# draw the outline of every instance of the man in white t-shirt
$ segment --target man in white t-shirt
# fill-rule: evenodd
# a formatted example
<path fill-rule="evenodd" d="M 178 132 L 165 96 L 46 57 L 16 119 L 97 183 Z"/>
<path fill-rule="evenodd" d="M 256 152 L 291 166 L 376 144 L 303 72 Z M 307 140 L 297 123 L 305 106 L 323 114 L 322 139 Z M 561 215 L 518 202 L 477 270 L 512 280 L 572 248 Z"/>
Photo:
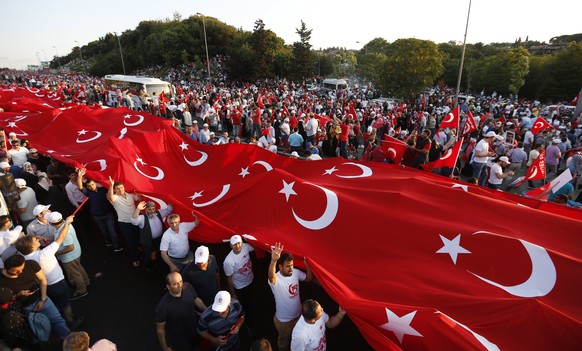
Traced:
<path fill-rule="evenodd" d="M 227 286 L 232 298 L 238 299 L 246 313 L 245 316 L 245 324 L 250 332 L 254 334 L 254 326 L 252 312 L 253 311 L 251 299 L 254 276 L 250 253 L 254 251 L 253 247 L 247 243 L 243 243 L 241 235 L 233 235 L 230 240 L 231 251 L 226 257 L 223 263 L 224 272 L 226 276 Z"/>
<path fill-rule="evenodd" d="M 301 318 L 299 319 L 292 332 L 291 351 L 326 351 L 326 328 L 332 329 L 339 325 L 346 313 L 340 306 L 337 315 L 331 317 L 326 313 L 317 301 L 309 299 L 304 302 L 302 306 Z"/>
<path fill-rule="evenodd" d="M 27 162 L 29 151 L 26 147 L 21 147 L 19 141 L 16 139 L 11 141 L 12 148 L 7 151 L 7 155 L 14 165 L 18 165 L 21 169 L 26 161 Z"/>
<path fill-rule="evenodd" d="M 478 180 L 478 185 L 484 186 L 487 179 L 487 162 L 489 158 L 495 156 L 495 153 L 490 150 L 490 143 L 498 136 L 494 131 L 490 131 L 486 133 L 485 137 L 478 142 L 474 150 L 474 155 L 472 163 L 473 169 L 473 177 Z"/>
<path fill-rule="evenodd" d="M 308 282 L 312 280 L 312 271 L 306 263 L 307 270 L 306 273 L 294 268 L 293 257 L 290 253 L 286 253 L 282 254 L 283 246 L 280 242 L 272 247 L 271 258 L 268 270 L 268 282 L 275 298 L 276 306 L 276 312 L 274 318 L 274 324 L 278 332 L 277 344 L 280 351 L 288 351 L 290 344 L 292 331 L 301 313 L 301 303 L 299 289 L 299 281 L 303 281 Z M 279 271 L 275 272 L 277 264 Z"/>
<path fill-rule="evenodd" d="M 200 222 L 199 218 L 193 213 L 192 214 L 196 220 L 193 222 L 188 222 L 180 223 L 180 216 L 177 214 L 170 215 L 167 220 L 170 227 L 164 233 L 161 240 L 160 247 L 161 256 L 163 260 L 169 267 L 171 272 L 179 272 L 184 266 L 193 261 L 194 257 L 189 246 L 188 233 L 198 226 Z"/>
<path fill-rule="evenodd" d="M 503 167 L 507 167 L 510 163 L 508 157 L 503 156 L 499 158 L 497 162 L 493 163 L 490 170 L 490 174 L 488 182 L 488 187 L 492 189 L 499 190 L 501 189 L 501 185 L 504 179 L 514 175 L 514 171 L 509 171 L 505 173 L 503 171 Z"/>

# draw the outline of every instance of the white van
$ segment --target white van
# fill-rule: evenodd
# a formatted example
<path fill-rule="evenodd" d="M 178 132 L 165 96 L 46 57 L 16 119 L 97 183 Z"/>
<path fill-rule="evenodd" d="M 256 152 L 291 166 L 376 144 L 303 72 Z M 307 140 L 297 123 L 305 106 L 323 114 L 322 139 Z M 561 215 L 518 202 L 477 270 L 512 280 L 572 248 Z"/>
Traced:
<path fill-rule="evenodd" d="M 322 84 L 321 88 L 327 91 L 335 90 L 336 91 L 339 89 L 347 89 L 349 84 L 347 83 L 349 82 L 344 79 L 334 79 L 328 78 L 330 79 L 325 79 Z"/>

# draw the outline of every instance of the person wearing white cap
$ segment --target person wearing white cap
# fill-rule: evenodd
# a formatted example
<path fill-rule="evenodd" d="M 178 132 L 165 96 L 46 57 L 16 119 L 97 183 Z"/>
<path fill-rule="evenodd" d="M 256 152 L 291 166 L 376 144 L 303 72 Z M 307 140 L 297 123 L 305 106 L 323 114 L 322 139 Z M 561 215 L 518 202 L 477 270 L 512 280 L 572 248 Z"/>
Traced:
<path fill-rule="evenodd" d="M 0 162 L 0 175 L 8 175 L 10 172 L 11 166 L 8 162 L 4 161 L 2 162 Z"/>
<path fill-rule="evenodd" d="M 235 299 L 231 299 L 230 294 L 226 291 L 219 291 L 214 298 L 214 302 L 204 311 L 200 317 L 197 329 L 198 334 L 212 344 L 212 349 L 229 350 L 240 350 L 240 337 L 239 330 L 245 317 L 245 313 L 240 303 Z"/>
<path fill-rule="evenodd" d="M 171 272 L 178 272 L 187 264 L 193 261 L 194 257 L 190 249 L 188 238 L 188 233 L 198 226 L 200 222 L 199 218 L 192 212 L 195 220 L 192 222 L 181 222 L 181 217 L 177 214 L 172 214 L 168 217 L 167 221 L 170 227 L 163 233 L 160 245 L 160 250 L 162 259 L 168 266 Z"/>
<path fill-rule="evenodd" d="M 10 229 L 13 225 L 10 215 L 4 215 L 0 217 L 0 257 L 2 261 L 5 261 L 7 258 L 16 253 L 16 248 L 15 250 L 14 244 L 17 240 L 19 238 L 24 235 L 22 226 L 18 225 L 11 229 Z"/>
<path fill-rule="evenodd" d="M 211 132 L 207 123 L 204 123 L 203 125 L 203 129 L 199 131 L 199 141 L 204 144 L 206 144 L 210 141 L 211 137 L 210 134 Z"/>
<path fill-rule="evenodd" d="M 291 130 L 289 122 L 289 118 L 285 118 L 279 128 L 281 132 L 281 144 L 284 148 L 288 146 L 288 140 L 291 133 Z"/>
<path fill-rule="evenodd" d="M 38 205 L 35 192 L 32 188 L 27 187 L 26 181 L 21 178 L 16 178 L 14 181 L 18 191 L 20 198 L 16 203 L 17 212 L 20 219 L 20 223 L 23 227 L 25 232 L 27 227 L 36 217 L 33 213 L 34 208 Z"/>
<path fill-rule="evenodd" d="M 545 157 L 546 165 L 546 179 L 549 179 L 549 175 L 552 173 L 554 177 L 558 175 L 558 168 L 562 154 L 558 144 L 562 141 L 558 138 L 554 138 L 551 145 L 546 148 L 546 159 Z"/>
<path fill-rule="evenodd" d="M 81 257 L 82 251 L 73 225 L 69 225 L 67 234 L 59 249 L 56 253 L 57 258 L 61 263 L 61 265 L 67 276 L 69 282 L 73 288 L 73 292 L 71 300 L 75 300 L 83 297 L 88 294 L 87 287 L 90 283 L 88 275 L 81 263 Z M 54 236 L 55 240 L 59 237 L 60 232 L 65 229 L 66 225 L 61 213 L 57 212 L 49 212 L 43 217 L 55 228 L 55 232 Z"/>
<path fill-rule="evenodd" d="M 497 135 L 494 131 L 490 131 L 476 144 L 474 151 L 474 156 L 472 161 L 473 171 L 473 177 L 478 180 L 478 185 L 484 186 L 487 179 L 487 162 L 489 158 L 497 155 L 490 149 L 490 145 L 497 136 Z"/>
<path fill-rule="evenodd" d="M 322 350 L 326 350 L 326 328 L 332 329 L 339 325 L 346 313 L 340 306 L 337 314 L 331 317 L 326 313 L 317 301 L 308 298 L 302 305 L 302 309 L 301 316 L 294 328 L 292 333 L 291 350 L 295 351 Z"/>
<path fill-rule="evenodd" d="M 65 280 L 65 277 L 55 255 L 68 234 L 70 226 L 74 219 L 73 215 L 66 218 L 63 229 L 59 233 L 55 240 L 49 245 L 41 249 L 41 245 L 40 238 L 33 235 L 27 235 L 18 239 L 15 245 L 16 249 L 24 256 L 26 260 L 33 260 L 38 262 L 47 280 L 47 294 L 59 310 L 67 322 L 71 329 L 75 329 L 83 320 L 83 317 L 74 320 L 69 297 L 69 288 Z"/>
<path fill-rule="evenodd" d="M 274 295 L 276 304 L 276 310 L 274 318 L 274 325 L 278 332 L 278 338 L 277 340 L 278 350 L 285 351 L 289 350 L 293 328 L 297 322 L 301 313 L 301 305 L 299 281 L 310 282 L 313 276 L 310 268 L 306 261 L 307 273 L 294 268 L 294 259 L 292 254 L 283 251 L 284 246 L 280 243 L 276 243 L 271 249 L 271 259 L 268 270 L 268 283 Z M 275 272 L 278 265 L 279 271 Z"/>
<path fill-rule="evenodd" d="M 504 179 L 510 177 L 514 175 L 514 171 L 509 171 L 504 173 L 503 168 L 509 166 L 510 162 L 507 156 L 501 156 L 497 161 L 493 163 L 490 169 L 490 173 L 488 181 L 488 187 L 492 189 L 499 190 L 501 189 L 501 185 Z"/>
<path fill-rule="evenodd" d="M 196 290 L 200 297 L 206 305 L 210 305 L 212 302 L 216 294 L 221 288 L 218 262 L 215 256 L 210 254 L 207 246 L 201 245 L 196 250 L 194 254 L 194 260 L 188 264 L 183 268 L 182 273 L 184 280 L 190 283 Z"/>
<path fill-rule="evenodd" d="M 238 299 L 247 313 L 246 320 L 247 327 L 252 331 L 253 324 L 251 298 L 253 287 L 254 273 L 251 258 L 251 254 L 254 250 L 252 246 L 243 242 L 241 235 L 233 235 L 229 241 L 231 250 L 223 262 L 223 267 L 226 279 L 228 289 L 232 297 Z"/>
<path fill-rule="evenodd" d="M 48 245 L 53 242 L 54 238 L 54 234 L 55 230 L 50 224 L 44 217 L 44 215 L 50 212 L 50 205 L 44 205 L 40 204 L 34 207 L 33 212 L 36 218 L 30 223 L 26 229 L 26 233 L 29 235 L 33 235 L 37 237 L 41 240 L 41 246 L 44 247 Z"/>
<path fill-rule="evenodd" d="M 167 293 L 162 297 L 155 310 L 156 326 L 157 337 L 162 350 L 195 350 L 199 342 L 198 334 L 193 332 L 197 327 L 197 323 L 196 312 L 202 312 L 207 308 L 198 296 L 194 288 L 188 283 L 183 281 L 181 274 L 177 272 L 170 272 L 165 279 Z"/>

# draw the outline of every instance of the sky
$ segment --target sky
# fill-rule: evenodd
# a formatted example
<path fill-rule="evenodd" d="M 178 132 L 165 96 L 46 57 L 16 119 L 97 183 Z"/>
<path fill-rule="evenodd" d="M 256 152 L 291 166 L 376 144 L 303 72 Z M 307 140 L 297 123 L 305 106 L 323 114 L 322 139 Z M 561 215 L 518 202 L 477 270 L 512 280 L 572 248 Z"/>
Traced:
<path fill-rule="evenodd" d="M 184 18 L 200 13 L 236 27 L 252 31 L 256 19 L 262 19 L 266 27 L 291 44 L 299 39 L 296 30 L 303 20 L 312 32 L 311 43 L 314 49 L 333 47 L 344 47 L 348 49 L 358 49 L 374 38 L 381 37 L 390 42 L 403 38 L 413 38 L 433 41 L 439 43 L 452 41 L 463 42 L 470 0 L 400 0 L 396 1 L 368 0 L 351 1 L 303 0 L 286 1 L 244 0 L 199 1 L 195 0 L 159 0 L 119 1 L 103 0 L 98 2 L 61 0 L 49 1 L 44 0 L 10 1 L 0 2 L 0 67 L 23 69 L 30 64 L 39 64 L 39 60 L 52 60 L 57 54 L 66 55 L 79 44 L 84 45 L 111 32 L 121 33 L 135 28 L 141 21 L 171 19 L 176 11 Z M 570 0 L 472 0 L 466 42 L 471 43 L 513 42 L 518 38 L 547 42 L 554 36 L 582 33 L 579 17 L 582 12 L 582 1 Z"/>

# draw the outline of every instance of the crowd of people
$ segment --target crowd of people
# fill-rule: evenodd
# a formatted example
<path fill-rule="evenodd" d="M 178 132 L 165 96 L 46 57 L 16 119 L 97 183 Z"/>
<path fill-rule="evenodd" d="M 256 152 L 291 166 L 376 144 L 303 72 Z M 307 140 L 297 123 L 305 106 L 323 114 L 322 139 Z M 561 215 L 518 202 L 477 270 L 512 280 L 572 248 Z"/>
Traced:
<path fill-rule="evenodd" d="M 85 169 L 73 169 L 37 151 L 33 141 L 6 134 L 0 153 L 0 176 L 5 177 L 3 194 L 11 211 L 0 218 L 1 257 L 0 292 L 2 308 L 2 338 L 9 346 L 34 348 L 39 342 L 21 315 L 34 311 L 46 314 L 56 335 L 65 341 L 66 350 L 88 350 L 90 337 L 85 333 L 72 331 L 82 326 L 83 318 L 74 314 L 69 301 L 85 298 L 91 282 L 81 262 L 82 249 L 76 234 L 97 226 L 105 244 L 116 254 L 128 254 L 134 269 L 153 270 L 154 265 L 162 263 L 168 273 L 165 278 L 166 293 L 155 308 L 157 336 L 161 350 L 181 350 L 204 349 L 239 350 L 241 330 L 254 341 L 252 350 L 270 350 L 270 342 L 257 334 L 257 318 L 249 303 L 255 278 L 251 258 L 254 249 L 237 234 L 230 239 L 230 252 L 221 264 L 204 244 L 192 250 L 187 236 L 202 224 L 196 215 L 182 219 L 171 206 L 158 210 L 155 203 L 143 201 L 139 194 L 125 192 L 123 180 L 109 179 L 108 185 L 86 178 Z M 465 144 L 454 167 L 433 169 L 432 172 L 500 190 L 508 190 L 545 148 L 546 183 L 567 168 L 573 177 L 569 184 L 551 193 L 549 200 L 572 207 L 582 207 L 575 195 L 581 174 L 582 119 L 564 104 L 550 108 L 539 102 L 485 94 L 460 101 L 460 128 L 440 128 L 442 121 L 453 110 L 454 100 L 448 90 L 435 87 L 415 101 L 388 103 L 373 88 L 355 84 L 339 91 L 307 89 L 307 84 L 298 84 L 281 79 L 263 80 L 252 83 L 229 82 L 225 73 L 218 74 L 213 83 L 191 78 L 202 77 L 204 72 L 186 65 L 166 71 L 162 77 L 174 84 L 176 92 L 166 98 L 149 98 L 144 91 L 134 92 L 144 104 L 119 103 L 118 107 L 139 108 L 173 121 L 173 125 L 195 141 L 205 144 L 248 143 L 291 157 L 314 160 L 324 157 L 340 157 L 374 162 L 395 163 L 395 155 L 380 147 L 386 135 L 406 143 L 406 149 L 398 164 L 417 168 L 439 159 L 464 136 Z M 272 248 L 267 280 L 275 299 L 276 311 L 272 322 L 278 333 L 277 346 L 279 350 L 324 350 L 326 345 L 325 329 L 337 327 L 346 313 L 341 307 L 336 315 L 330 317 L 314 299 L 300 300 L 299 283 L 316 280 L 306 262 L 306 272 L 294 268 L 294 257 L 279 243 Z M 66 77 L 48 74 L 9 71 L 2 72 L 0 84 L 54 89 L 65 99 L 80 103 L 108 105 L 109 101 L 100 78 L 82 76 Z M 115 345 L 106 339 L 92 345 L 92 350 L 115 350 Z M 470 115 L 477 128 L 466 135 L 461 132 Z M 533 134 L 534 126 L 540 118 L 551 126 Z M 213 69 L 220 69 L 220 58 L 213 60 Z M 529 180 L 529 188 L 540 186 Z"/>

